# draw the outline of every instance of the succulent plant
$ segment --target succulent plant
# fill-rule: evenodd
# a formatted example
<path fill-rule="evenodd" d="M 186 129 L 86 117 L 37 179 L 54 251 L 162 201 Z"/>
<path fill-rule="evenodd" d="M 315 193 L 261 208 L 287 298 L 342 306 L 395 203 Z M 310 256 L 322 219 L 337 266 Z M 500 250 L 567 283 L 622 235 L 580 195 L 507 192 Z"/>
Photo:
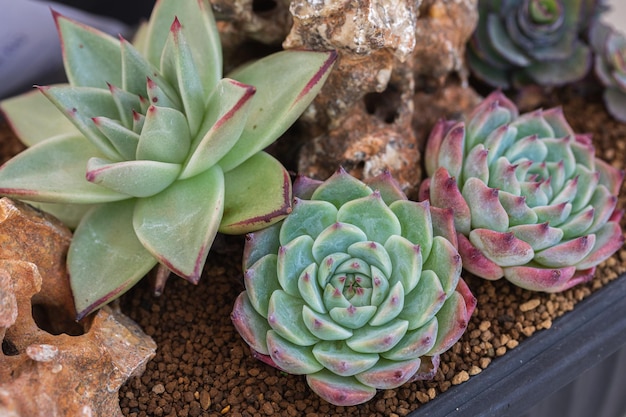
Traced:
<path fill-rule="evenodd" d="M 626 36 L 622 33 L 609 26 L 599 22 L 592 26 L 590 33 L 590 42 L 595 53 L 594 60 L 594 69 L 597 76 L 600 81 L 605 88 L 603 95 L 604 102 L 608 110 L 614 118 L 622 122 L 626 122 Z"/>
<path fill-rule="evenodd" d="M 623 212 L 616 208 L 617 198 L 624 174 L 596 157 L 590 135 L 575 134 L 559 108 L 519 115 L 516 106 L 498 91 L 488 96 L 468 117 L 467 122 L 440 121 L 434 128 L 428 140 L 425 157 L 428 177 L 421 185 L 420 199 L 428 199 L 433 206 L 453 209 L 458 239 L 458 247 L 466 270 L 483 278 L 494 280 L 504 278 L 523 288 L 547 292 L 561 291 L 592 278 L 596 266 L 620 248 L 625 241 L 619 224 Z"/>
<path fill-rule="evenodd" d="M 336 58 L 335 52 L 282 51 L 236 70 L 226 78 L 222 78 L 221 45 L 209 1 L 159 0 L 146 26 L 140 31 L 134 44 L 122 38 L 117 39 L 55 13 L 54 17 L 61 39 L 64 63 L 69 84 L 49 86 L 2 103 L 2 109 L 19 137 L 31 147 L 0 168 L 0 194 L 35 202 L 77 226 L 68 255 L 68 267 L 79 318 L 122 294 L 158 263 L 192 282 L 197 282 L 216 232 L 242 234 L 278 221 L 291 210 L 291 181 L 283 165 L 261 150 L 274 141 L 295 121 L 321 88 Z M 252 197 L 262 191 L 263 199 Z"/>
<path fill-rule="evenodd" d="M 311 390 L 334 405 L 352 405 L 366 402 L 375 395 L 377 389 L 392 389 L 414 379 L 432 378 L 438 365 L 438 355 L 452 346 L 464 332 L 477 302 L 460 276 L 461 265 L 450 211 L 433 208 L 426 202 L 420 203 L 409 201 L 388 173 L 371 179 L 367 185 L 340 169 L 324 183 L 299 176 L 294 185 L 294 207 L 292 213 L 279 223 L 248 235 L 243 259 L 245 290 L 237 299 L 231 316 L 235 326 L 256 357 L 288 373 L 305 375 Z"/>
<path fill-rule="evenodd" d="M 480 80 L 494 87 L 503 88 L 519 87 L 531 83 L 547 86 L 555 86 L 562 85 L 582 79 L 589 71 L 592 59 L 590 49 L 584 40 L 583 31 L 603 8 L 600 1 L 586 0 L 478 0 L 479 20 L 477 27 L 468 45 L 467 61 L 471 72 Z"/>

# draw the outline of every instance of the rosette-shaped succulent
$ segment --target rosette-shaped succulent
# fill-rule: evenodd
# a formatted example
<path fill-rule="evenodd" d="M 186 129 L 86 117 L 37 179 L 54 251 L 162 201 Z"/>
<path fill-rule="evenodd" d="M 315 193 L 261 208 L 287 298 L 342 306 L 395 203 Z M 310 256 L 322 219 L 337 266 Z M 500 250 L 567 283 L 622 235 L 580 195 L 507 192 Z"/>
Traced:
<path fill-rule="evenodd" d="M 460 276 L 461 260 L 455 247 L 456 239 L 450 210 L 431 208 L 429 204 L 409 201 L 388 173 L 372 179 L 367 185 L 341 170 L 322 183 L 301 177 L 294 183 L 295 198 L 293 212 L 279 223 L 248 236 L 244 253 L 245 290 L 237 299 L 231 316 L 235 326 L 256 357 L 288 373 L 306 375 L 310 389 L 334 405 L 355 405 L 371 399 L 378 389 L 395 388 L 412 379 L 432 378 L 438 365 L 438 355 L 454 344 L 465 330 L 477 302 Z"/>
<path fill-rule="evenodd" d="M 598 78 L 605 88 L 603 98 L 607 109 L 615 119 L 626 122 L 626 36 L 611 27 L 599 22 L 592 27 L 590 34 L 591 44 L 595 54 L 594 69 Z"/>
<path fill-rule="evenodd" d="M 547 86 L 562 85 L 582 79 L 588 72 L 591 67 L 591 52 L 581 36 L 581 32 L 599 12 L 591 9 L 599 9 L 599 2 L 579 0 L 478 0 L 479 20 L 477 28 L 468 45 L 468 65 L 473 74 L 482 81 L 494 87 L 505 88 L 517 87 L 531 83 Z"/>
<path fill-rule="evenodd" d="M 317 94 L 337 55 L 332 52 L 280 52 L 234 71 L 229 78 L 222 78 L 221 46 L 209 0 L 159 0 L 147 25 L 140 31 L 134 45 L 124 39 L 116 39 L 55 13 L 54 17 L 61 37 L 64 63 L 69 85 L 54 85 L 2 103 L 2 108 L 19 137 L 31 147 L 0 168 L 0 194 L 42 203 L 41 207 L 77 226 L 69 251 L 68 268 L 79 318 L 123 293 L 158 263 L 192 282 L 197 282 L 216 233 L 243 233 L 263 227 L 284 217 L 291 208 L 291 182 L 283 165 L 261 150 L 284 133 Z M 263 198 L 250 198 L 253 193 L 263 191 Z"/>
<path fill-rule="evenodd" d="M 559 108 L 518 115 L 518 108 L 500 92 L 493 92 L 468 117 L 467 122 L 441 122 L 435 126 L 428 140 L 425 159 L 428 178 L 423 182 L 420 191 L 420 199 L 429 199 L 432 206 L 453 208 L 459 248 L 465 270 L 483 278 L 495 280 L 503 277 L 521 287 L 532 290 L 550 292 L 561 291 L 592 278 L 596 266 L 620 248 L 624 241 L 619 222 L 623 213 L 616 208 L 618 194 L 624 174 L 596 157 L 590 136 L 574 133 Z"/>

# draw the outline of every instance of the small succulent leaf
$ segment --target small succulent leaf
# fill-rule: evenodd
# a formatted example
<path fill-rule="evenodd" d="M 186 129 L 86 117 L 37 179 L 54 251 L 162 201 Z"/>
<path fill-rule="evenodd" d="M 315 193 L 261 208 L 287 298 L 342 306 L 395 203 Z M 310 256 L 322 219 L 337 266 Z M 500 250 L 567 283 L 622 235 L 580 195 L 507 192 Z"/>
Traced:
<path fill-rule="evenodd" d="M 102 158 L 94 158 L 88 159 L 86 178 L 89 182 L 102 186 L 119 193 L 134 197 L 147 197 L 159 193 L 172 184 L 176 179 L 181 169 L 180 165 L 155 161 L 141 160 L 136 160 L 120 162 L 115 162 Z"/>
<path fill-rule="evenodd" d="M 438 322 L 434 315 L 426 323 L 414 329 L 410 329 L 405 336 L 395 347 L 388 351 L 381 353 L 381 356 L 392 361 L 406 361 L 423 356 L 429 352 L 436 342 L 438 330 Z"/>
<path fill-rule="evenodd" d="M 68 204 L 46 203 L 26 201 L 22 200 L 43 211 L 52 215 L 63 222 L 67 227 L 73 230 L 77 227 L 82 217 L 95 205 L 89 204 Z"/>
<path fill-rule="evenodd" d="M 600 180 L 600 177 L 596 171 L 593 171 L 579 164 L 576 166 L 576 172 L 575 174 L 579 184 L 578 191 L 572 202 L 572 212 L 578 212 L 588 205 Z"/>
<path fill-rule="evenodd" d="M 585 234 L 590 228 L 593 222 L 595 211 L 594 207 L 588 206 L 587 208 L 569 217 L 565 223 L 559 225 L 559 229 L 563 231 L 563 239 L 568 240 Z"/>
<path fill-rule="evenodd" d="M 302 314 L 305 326 L 312 334 L 322 340 L 329 341 L 333 341 L 344 340 L 352 336 L 353 332 L 335 323 L 329 315 L 320 313 L 313 310 L 304 304 Z M 315 354 L 315 347 L 312 352 Z"/>
<path fill-rule="evenodd" d="M 243 234 L 269 226 L 283 219 L 291 210 L 292 191 L 290 177 L 284 166 L 275 158 L 264 152 L 259 152 L 233 170 L 224 173 L 226 189 L 224 199 L 224 212 L 219 231 L 226 234 Z M 250 199 L 250 196 L 263 190 L 263 198 Z"/>
<path fill-rule="evenodd" d="M 564 163 L 560 161 L 556 163 L 552 162 L 546 162 L 546 167 L 549 172 L 549 179 L 553 194 L 551 204 L 555 204 L 572 199 L 576 194 L 577 188 L 571 189 L 573 185 L 577 185 L 578 180 L 574 177 L 568 179 L 565 172 Z M 566 181 L 574 181 L 574 183 L 570 183 L 566 185 Z"/>
<path fill-rule="evenodd" d="M 84 216 L 74 234 L 69 248 L 67 260 L 71 288 L 76 307 L 78 320 L 91 312 L 120 296 L 138 282 L 157 262 L 136 237 L 132 227 L 132 218 L 134 207 L 134 200 L 126 200 L 121 202 L 99 205 Z"/>
<path fill-rule="evenodd" d="M 449 208 L 440 208 L 432 206 L 430 208 L 432 221 L 433 235 L 436 236 L 440 236 L 449 241 L 455 248 L 458 247 L 458 243 L 457 232 L 455 228 L 453 213 L 453 210 Z M 423 259 L 426 256 L 422 255 Z"/>
<path fill-rule="evenodd" d="M 538 222 L 542 223 L 547 222 L 554 226 L 558 226 L 565 222 L 570 215 L 572 210 L 571 204 L 567 203 L 559 203 L 561 204 L 549 205 L 544 205 L 532 207 L 532 210 L 537 214 Z"/>
<path fill-rule="evenodd" d="M 245 290 L 236 298 L 231 315 L 231 320 L 238 332 L 244 340 L 251 348 L 260 353 L 268 356 L 270 353 L 266 340 L 266 335 L 269 335 L 271 328 L 266 319 L 259 315 L 252 305 Z"/>
<path fill-rule="evenodd" d="M 269 302 L 272 293 L 277 290 L 281 289 L 280 285 L 277 278 L 277 255 L 273 254 L 267 254 L 254 263 L 249 269 L 245 270 L 244 277 L 244 283 L 249 301 L 252 306 L 262 317 L 267 318 Z"/>
<path fill-rule="evenodd" d="M 336 222 L 337 210 L 331 203 L 324 201 L 302 200 L 298 198 L 294 198 L 292 212 L 284 220 L 280 232 L 280 240 L 281 244 L 285 244 L 300 235 L 306 235 L 311 236 L 315 240 L 322 231 Z"/>
<path fill-rule="evenodd" d="M 153 79 L 149 76 L 146 80 L 147 103 L 151 105 L 157 105 L 164 108 L 172 108 L 180 111 L 184 111 L 184 108 L 176 91 L 172 88 L 170 88 L 169 84 L 164 82 L 164 79 L 160 77 Z"/>
<path fill-rule="evenodd" d="M 311 264 L 315 264 L 315 260 L 313 256 L 313 251 L 314 241 L 310 236 L 302 235 L 281 246 L 278 251 L 277 269 L 278 279 L 281 286 L 286 293 L 295 297 L 299 297 L 298 280 L 301 275 Z"/>
<path fill-rule="evenodd" d="M 193 176 L 218 162 L 234 145 L 239 139 L 249 113 L 251 99 L 255 92 L 254 88 L 229 79 L 222 79 L 210 95 L 208 106 L 208 110 L 204 112 L 204 119 L 197 135 L 193 140 L 191 153 L 181 177 Z"/>
<path fill-rule="evenodd" d="M 419 282 L 422 270 L 423 256 L 419 245 L 412 244 L 409 240 L 397 235 L 390 237 L 383 246 L 389 255 L 392 268 L 391 273 L 385 274 L 389 279 L 390 285 L 401 284 L 405 293 L 409 293 Z"/>
<path fill-rule="evenodd" d="M 408 327 L 408 321 L 399 319 L 395 319 L 383 326 L 372 326 L 366 325 L 360 328 L 354 330 L 353 336 L 345 341 L 348 347 L 357 352 L 362 353 L 379 353 L 387 351 L 394 347 L 406 334 Z"/>
<path fill-rule="evenodd" d="M 485 228 L 501 232 L 505 232 L 509 226 L 509 218 L 508 214 L 500 202 L 498 189 L 488 187 L 481 181 L 475 178 L 469 178 L 463 186 L 462 194 L 466 201 L 471 213 L 471 226 L 473 229 L 478 228 Z"/>
<path fill-rule="evenodd" d="M 618 89 L 614 88 L 608 88 L 604 90 L 603 96 L 604 102 L 610 114 L 617 120 L 622 122 L 626 122 L 626 93 Z"/>
<path fill-rule="evenodd" d="M 53 11 L 53 14 L 62 44 L 63 59 L 66 75 L 69 81 L 73 86 L 106 88 L 106 83 L 117 85 L 122 85 L 120 44 L 118 40 L 94 28 L 79 23 Z"/>
<path fill-rule="evenodd" d="M 330 281 L 335 273 L 336 269 L 341 265 L 347 260 L 351 258 L 350 254 L 339 252 L 335 253 L 332 253 L 325 257 L 322 261 L 318 263 L 318 273 L 317 271 L 318 284 L 321 288 L 325 288 L 325 287 Z"/>
<path fill-rule="evenodd" d="M 337 52 L 292 51 L 277 52 L 235 71 L 230 77 L 243 83 L 255 86 L 257 91 L 253 99 L 252 108 L 240 139 L 233 148 L 220 162 L 226 172 L 270 144 L 283 134 L 297 119 L 318 93 L 326 80 L 337 57 Z M 281 74 L 281 77 L 268 77 L 267 74 Z"/>
<path fill-rule="evenodd" d="M 313 179 L 303 175 L 297 175 L 294 181 L 293 186 L 293 192 L 295 196 L 303 200 L 311 200 L 312 196 L 315 191 L 324 181 Z"/>
<path fill-rule="evenodd" d="M 320 200 L 330 202 L 338 209 L 348 202 L 354 200 L 371 195 L 373 193 L 372 189 L 365 184 L 349 174 L 342 168 L 341 168 L 324 182 L 316 187 L 310 198 L 312 200 Z"/>
<path fill-rule="evenodd" d="M 460 178 L 463 162 L 465 155 L 465 127 L 464 123 L 460 122 L 450 129 L 442 141 L 439 149 L 437 166 L 440 167 L 446 168 L 451 176 Z"/>
<path fill-rule="evenodd" d="M 313 392 L 330 403 L 339 406 L 351 406 L 364 403 L 373 398 L 376 394 L 376 389 L 370 386 L 365 385 L 353 378 L 348 378 L 337 375 L 327 370 L 323 370 L 306 376 L 307 383 Z"/>
<path fill-rule="evenodd" d="M 314 311 L 320 314 L 326 314 L 327 312 L 323 302 L 321 288 L 317 282 L 317 272 L 318 268 L 316 263 L 311 263 L 300 275 L 298 279 L 298 287 L 300 295 L 307 305 Z M 323 339 L 328 339 L 324 337 L 320 337 Z"/>
<path fill-rule="evenodd" d="M 145 121 L 145 116 L 142 114 L 137 112 L 133 112 L 133 121 L 132 130 L 136 133 L 140 134 L 141 130 L 143 129 L 143 125 Z"/>
<path fill-rule="evenodd" d="M 93 121 L 95 125 L 105 136 L 119 154 L 124 160 L 131 160 L 135 159 L 137 148 L 139 141 L 139 134 L 121 125 L 118 121 L 103 117 L 94 117 Z"/>
<path fill-rule="evenodd" d="M 373 241 L 367 242 L 357 242 L 349 246 L 347 250 L 347 253 L 356 258 L 361 259 L 371 266 L 374 266 L 380 269 L 385 276 L 390 276 L 392 272 L 392 263 L 389 255 L 383 245 Z"/>
<path fill-rule="evenodd" d="M 469 241 L 484 254 L 484 256 L 502 267 L 523 265 L 530 261 L 534 256 L 534 252 L 531 245 L 515 237 L 513 233 L 509 232 L 505 233 L 493 231 L 486 229 L 473 229 L 469 235 Z"/>
<path fill-rule="evenodd" d="M 372 305 L 368 305 L 356 307 L 352 305 L 342 307 L 338 306 L 330 308 L 329 313 L 332 319 L 337 323 L 349 329 L 359 329 L 366 325 L 376 312 L 376 307 Z M 325 306 L 329 307 L 329 303 L 327 301 Z"/>
<path fill-rule="evenodd" d="M 191 142 L 191 138 L 190 133 L 185 115 L 177 110 L 165 107 L 160 107 L 152 105 L 147 112 L 137 148 L 136 159 L 141 160 L 150 160 L 175 164 L 182 164 L 188 154 Z"/>
<path fill-rule="evenodd" d="M 170 34 L 164 48 L 161 59 L 160 68 L 166 79 L 170 81 L 177 90 L 178 95 L 181 99 L 185 115 L 189 124 L 189 130 L 195 137 L 204 116 L 205 104 L 205 97 L 212 89 L 208 91 L 204 91 L 200 74 L 194 60 L 192 50 L 188 42 L 183 29 L 177 16 L 171 25 Z"/>
<path fill-rule="evenodd" d="M 448 350 L 462 335 L 465 331 L 469 321 L 469 317 L 465 300 L 459 292 L 453 292 L 448 298 L 442 307 L 438 312 L 436 316 L 439 328 L 438 327 L 437 339 L 434 346 L 427 354 L 429 356 L 440 354 Z"/>
<path fill-rule="evenodd" d="M 563 163 L 566 177 L 570 177 L 574 174 L 576 167 L 576 160 L 573 152 L 569 144 L 574 139 L 570 137 L 566 137 L 562 138 L 550 138 L 542 139 L 542 141 L 546 146 L 548 150 L 548 153 L 546 157 L 546 161 L 561 162 Z"/>
<path fill-rule="evenodd" d="M 397 181 L 393 177 L 389 171 L 385 169 L 381 174 L 365 179 L 364 182 L 367 186 L 373 190 L 378 190 L 385 204 L 389 205 L 396 201 L 408 200 L 408 198 L 401 188 Z"/>
<path fill-rule="evenodd" d="M 554 107 L 543 111 L 543 117 L 546 122 L 550 125 L 554 132 L 555 137 L 563 137 L 572 135 L 576 135 L 574 131 L 567 121 L 564 114 L 562 107 Z"/>
<path fill-rule="evenodd" d="M 371 275 L 371 268 L 369 264 L 365 261 L 359 258 L 348 258 L 341 264 L 336 268 L 335 273 L 338 274 L 359 274 L 367 276 Z"/>
<path fill-rule="evenodd" d="M 517 161 L 525 159 L 531 161 L 541 161 L 545 160 L 548 153 L 548 150 L 544 143 L 539 139 L 537 134 L 531 134 L 531 135 L 523 137 L 517 140 L 504 152 L 504 156 L 510 161 Z"/>
<path fill-rule="evenodd" d="M 401 226 L 399 221 L 395 215 L 383 201 L 378 192 L 375 192 L 369 196 L 348 202 L 341 206 L 337 214 L 337 221 L 354 225 L 361 229 L 371 241 L 383 243 L 391 236 L 401 234 Z"/>
<path fill-rule="evenodd" d="M 540 139 L 546 138 L 552 140 L 555 138 L 555 133 L 551 126 L 545 119 L 543 116 L 543 110 L 539 109 L 534 111 L 523 114 L 518 117 L 510 123 L 510 126 L 516 128 L 516 138 L 520 139 L 536 135 Z M 544 160 L 543 158 L 541 159 L 533 159 L 540 161 Z"/>
<path fill-rule="evenodd" d="M 343 377 L 353 376 L 359 373 L 367 370 L 373 367 L 379 361 L 379 356 L 374 353 L 362 353 L 351 350 L 344 342 L 323 341 L 316 344 L 313 348 L 313 354 L 319 363 L 332 372 Z"/>
<path fill-rule="evenodd" d="M 323 297 L 324 303 L 326 307 L 329 311 L 331 313 L 331 317 L 340 324 L 348 328 L 349 322 L 342 322 L 335 317 L 331 311 L 335 308 L 349 308 L 351 305 L 342 292 L 342 290 L 333 286 L 331 283 L 328 283 L 324 289 Z M 372 307 L 370 306 L 363 306 L 366 307 Z"/>
<path fill-rule="evenodd" d="M 551 86 L 559 86 L 575 82 L 584 78 L 591 68 L 592 60 L 592 56 L 590 48 L 581 42 L 576 42 L 576 46 L 572 54 L 568 57 L 564 59 L 547 61 L 535 61 L 525 69 L 527 74 L 540 85 Z"/>
<path fill-rule="evenodd" d="M 41 142 L 27 149 L 10 160 L 0 167 L 0 194 L 17 198 L 40 202 L 89 204 L 123 200 L 130 196 L 88 182 L 85 178 L 85 168 L 89 159 L 94 155 L 98 155 L 99 151 L 88 142 L 83 136 L 59 136 L 54 138 Z"/>
<path fill-rule="evenodd" d="M 470 180 L 480 181 L 481 183 L 486 184 L 492 189 L 505 190 L 510 193 L 516 195 L 520 195 L 521 189 L 516 173 L 517 165 L 512 165 L 506 157 L 500 157 L 491 164 L 491 169 L 488 177 L 489 181 L 485 182 L 477 178 L 467 178 L 463 188 L 464 190 Z"/>
<path fill-rule="evenodd" d="M 110 159 L 115 160 L 123 160 L 120 156 L 102 133 L 98 130 L 93 121 L 94 117 L 102 116 L 114 119 L 119 119 L 117 107 L 108 90 L 89 87 L 48 86 L 50 87 L 40 87 L 40 91 L 66 116 L 87 139 L 105 155 Z"/>
<path fill-rule="evenodd" d="M 515 117 L 509 108 L 501 106 L 501 97 L 494 97 L 490 99 L 491 95 L 484 99 L 472 115 L 468 116 L 468 121 L 466 125 L 466 133 L 467 137 L 466 144 L 467 149 L 471 149 L 479 143 L 483 143 L 490 134 L 499 127 L 510 123 Z"/>
<path fill-rule="evenodd" d="M 599 180 L 601 184 L 605 185 L 610 192 L 615 195 L 619 194 L 625 175 L 625 171 L 617 169 L 606 162 L 602 160 L 595 158 L 595 166 L 596 170 L 600 175 Z"/>
<path fill-rule="evenodd" d="M 392 320 L 398 317 L 404 306 L 404 298 L 405 292 L 402 283 L 398 282 L 392 286 L 384 300 L 378 305 L 376 314 L 372 318 L 369 323 L 371 326 L 380 326 L 385 325 Z"/>
<path fill-rule="evenodd" d="M 476 178 L 487 184 L 491 180 L 490 175 L 488 161 L 488 156 L 489 152 L 483 144 L 478 144 L 471 149 L 467 154 L 462 170 L 462 175 L 461 177 L 463 182 L 470 178 Z"/>
<path fill-rule="evenodd" d="M 453 210 L 455 226 L 459 232 L 468 235 L 471 229 L 471 217 L 470 210 L 458 187 L 456 179 L 450 176 L 448 172 L 443 168 L 439 168 L 431 178 L 430 195 L 430 201 L 433 206 L 450 208 Z"/>
<path fill-rule="evenodd" d="M 358 227 L 347 223 L 337 222 L 323 230 L 313 244 L 312 253 L 315 260 L 318 264 L 328 255 L 339 252 L 346 252 L 348 247 L 354 243 L 361 241 L 365 241 L 369 240 L 367 235 Z"/>
<path fill-rule="evenodd" d="M 222 52 L 220 39 L 210 3 L 208 0 L 195 0 L 183 2 L 168 0 L 157 2 L 150 18 L 145 34 L 144 53 L 152 64 L 156 66 L 160 65 L 163 50 L 170 32 L 171 23 L 177 18 L 187 34 L 193 34 L 193 36 L 188 36 L 187 41 L 202 81 L 203 90 L 207 92 L 212 91 L 213 88 L 222 77 Z"/>
<path fill-rule="evenodd" d="M 591 251 L 583 260 L 576 264 L 576 269 L 581 270 L 594 267 L 604 261 L 621 248 L 624 243 L 624 237 L 618 222 L 616 221 L 610 221 L 601 227 L 595 234 L 596 237 L 593 249 Z"/>
<path fill-rule="evenodd" d="M 465 235 L 458 233 L 458 249 L 463 261 L 463 268 L 473 274 L 488 280 L 496 280 L 501 278 L 505 275 L 502 267 L 495 262 L 487 258 L 480 249 L 473 245 Z"/>
<path fill-rule="evenodd" d="M 491 44 L 491 45 L 501 56 L 512 64 L 519 67 L 525 67 L 531 64 L 531 60 L 519 46 L 511 40 L 504 23 L 500 16 L 493 14 L 489 14 L 486 18 L 486 27 Z"/>
<path fill-rule="evenodd" d="M 224 177 L 218 166 L 190 179 L 177 181 L 161 193 L 139 200 L 136 207 L 133 222 L 134 229 L 144 246 L 163 264 L 178 275 L 194 283 L 198 282 L 208 253 L 215 237 L 222 216 L 224 196 Z"/>
<path fill-rule="evenodd" d="M 23 94 L 4 100 L 0 102 L 0 111 L 4 116 L 16 136 L 27 146 L 32 146 L 46 139 L 61 135 L 66 136 L 78 136 L 80 133 L 64 114 L 60 111 L 38 90 L 34 90 L 27 93 Z M 36 114 L 38 117 L 31 117 Z"/>
<path fill-rule="evenodd" d="M 420 368 L 421 360 L 419 357 L 412 357 L 411 359 L 402 361 L 391 361 L 383 359 L 379 360 L 375 367 L 355 375 L 356 379 L 366 385 L 373 386 L 379 389 L 392 389 L 397 388 L 409 381 Z"/>
<path fill-rule="evenodd" d="M 564 237 L 564 231 L 560 228 L 551 227 L 548 222 L 542 223 L 524 224 L 511 227 L 509 231 L 513 233 L 515 237 L 529 244 L 534 251 L 539 251 L 553 246 L 559 243 Z"/>
<path fill-rule="evenodd" d="M 419 245 L 421 253 L 423 257 L 428 257 L 432 246 L 433 228 L 430 204 L 426 201 L 422 202 L 404 201 L 395 201 L 389 207 L 399 221 L 401 226 L 401 231 L 400 235 L 415 245 Z"/>
<path fill-rule="evenodd" d="M 433 247 L 430 256 L 424 261 L 423 270 L 431 270 L 436 273 L 440 280 L 445 293 L 448 297 L 455 289 L 459 279 L 462 267 L 461 262 L 461 258 L 456 249 L 449 241 L 439 236 L 433 237 Z"/>
<path fill-rule="evenodd" d="M 379 269 L 374 266 L 371 266 L 371 280 L 372 290 L 370 298 L 370 304 L 376 306 L 382 303 L 387 294 L 389 290 L 389 282 L 386 276 Z"/>
<path fill-rule="evenodd" d="M 290 296 L 286 292 L 278 290 L 273 293 L 270 298 L 268 312 L 268 321 L 271 327 L 281 336 L 293 343 L 302 346 L 310 346 L 320 341 L 307 328 L 304 322 L 302 310 L 304 304 L 300 299 Z"/>
<path fill-rule="evenodd" d="M 520 194 L 526 199 L 526 203 L 529 207 L 534 208 L 538 206 L 545 206 L 549 203 L 549 199 L 544 190 L 541 186 L 541 183 L 535 182 L 520 182 Z"/>
<path fill-rule="evenodd" d="M 262 257 L 269 254 L 277 254 L 280 245 L 278 238 L 280 231 L 281 223 L 276 223 L 268 227 L 246 235 L 243 256 L 242 266 L 244 271 L 248 269 L 257 261 Z"/>
<path fill-rule="evenodd" d="M 429 176 L 432 176 L 438 167 L 438 160 L 442 141 L 443 141 L 447 133 L 456 123 L 456 122 L 447 121 L 443 119 L 439 119 L 435 124 L 430 133 L 426 143 L 424 160 L 426 170 Z"/>
<path fill-rule="evenodd" d="M 446 294 L 439 278 L 433 270 L 424 270 L 418 284 L 412 291 L 405 294 L 404 308 L 398 317 L 408 321 L 409 325 L 408 329 L 412 331 L 426 325 L 435 315 L 446 300 Z"/>
<path fill-rule="evenodd" d="M 270 355 L 277 366 L 283 371 L 293 375 L 308 375 L 322 370 L 324 366 L 318 362 L 314 355 L 311 347 L 305 347 L 299 346 L 288 341 L 273 330 L 268 330 L 266 337 L 266 341 Z"/>
<path fill-rule="evenodd" d="M 472 72 L 472 74 L 482 81 L 487 83 L 495 88 L 504 89 L 509 89 L 511 86 L 511 81 L 505 72 L 499 70 L 489 63 L 482 60 L 476 52 L 476 48 L 472 46 L 472 42 L 470 42 L 466 57 L 468 65 Z"/>
<path fill-rule="evenodd" d="M 495 129 L 490 133 L 487 136 L 482 143 L 489 151 L 487 157 L 487 161 L 489 164 L 498 159 L 515 140 L 519 130 L 512 125 L 505 124 Z"/>
<path fill-rule="evenodd" d="M 536 265 L 534 266 L 523 266 L 509 267 L 504 269 L 504 277 L 509 281 L 522 288 L 533 291 L 556 292 L 566 289 L 568 287 L 567 283 L 571 281 L 576 271 L 576 266 L 555 269 L 543 267 Z"/>
<path fill-rule="evenodd" d="M 560 268 L 575 265 L 583 259 L 590 253 L 594 246 L 596 237 L 593 233 L 589 235 L 583 236 L 567 241 L 562 242 L 549 248 L 540 251 L 535 254 L 534 261 L 548 268 Z"/>
<path fill-rule="evenodd" d="M 594 215 L 594 220 L 588 231 L 590 233 L 594 233 L 606 222 L 610 219 L 614 212 L 617 204 L 617 197 L 609 192 L 605 186 L 599 185 L 595 190 L 590 201 L 590 205 L 596 208 Z"/>

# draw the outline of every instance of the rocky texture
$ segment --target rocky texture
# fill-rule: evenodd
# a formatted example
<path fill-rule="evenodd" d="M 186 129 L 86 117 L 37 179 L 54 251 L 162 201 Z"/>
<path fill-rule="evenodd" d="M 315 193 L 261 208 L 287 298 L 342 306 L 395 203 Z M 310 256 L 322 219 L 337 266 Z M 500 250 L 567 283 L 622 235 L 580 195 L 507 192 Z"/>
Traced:
<path fill-rule="evenodd" d="M 117 392 L 129 377 L 140 375 L 145 368 L 146 362 L 155 355 L 156 344 L 131 320 L 120 312 L 107 307 L 79 323 L 72 320 L 75 313 L 64 262 L 71 235 L 70 231 L 56 220 L 22 203 L 4 198 L 0 200 L 0 338 L 2 345 L 0 356 L 0 415 L 32 417 L 45 416 L 121 416 Z"/>

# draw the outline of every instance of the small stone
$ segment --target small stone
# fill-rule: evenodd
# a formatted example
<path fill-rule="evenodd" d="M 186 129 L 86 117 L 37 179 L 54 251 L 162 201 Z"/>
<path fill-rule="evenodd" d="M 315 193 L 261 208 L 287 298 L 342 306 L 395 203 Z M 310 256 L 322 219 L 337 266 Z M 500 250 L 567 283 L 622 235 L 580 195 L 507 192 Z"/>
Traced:
<path fill-rule="evenodd" d="M 210 407 L 211 403 L 211 399 L 210 395 L 207 391 L 203 390 L 200 393 L 199 399 L 202 409 L 206 411 Z"/>
<path fill-rule="evenodd" d="M 452 378 L 452 384 L 454 385 L 458 385 L 469 380 L 469 375 L 467 371 L 462 371 L 458 373 Z"/>
<path fill-rule="evenodd" d="M 152 391 L 153 392 L 156 394 L 162 394 L 165 392 L 165 388 L 163 384 L 160 383 L 153 386 Z"/>
<path fill-rule="evenodd" d="M 519 311 L 525 312 L 533 310 L 540 305 L 541 301 L 540 300 L 535 298 L 528 301 L 520 305 L 519 309 L 521 310 Z"/>

